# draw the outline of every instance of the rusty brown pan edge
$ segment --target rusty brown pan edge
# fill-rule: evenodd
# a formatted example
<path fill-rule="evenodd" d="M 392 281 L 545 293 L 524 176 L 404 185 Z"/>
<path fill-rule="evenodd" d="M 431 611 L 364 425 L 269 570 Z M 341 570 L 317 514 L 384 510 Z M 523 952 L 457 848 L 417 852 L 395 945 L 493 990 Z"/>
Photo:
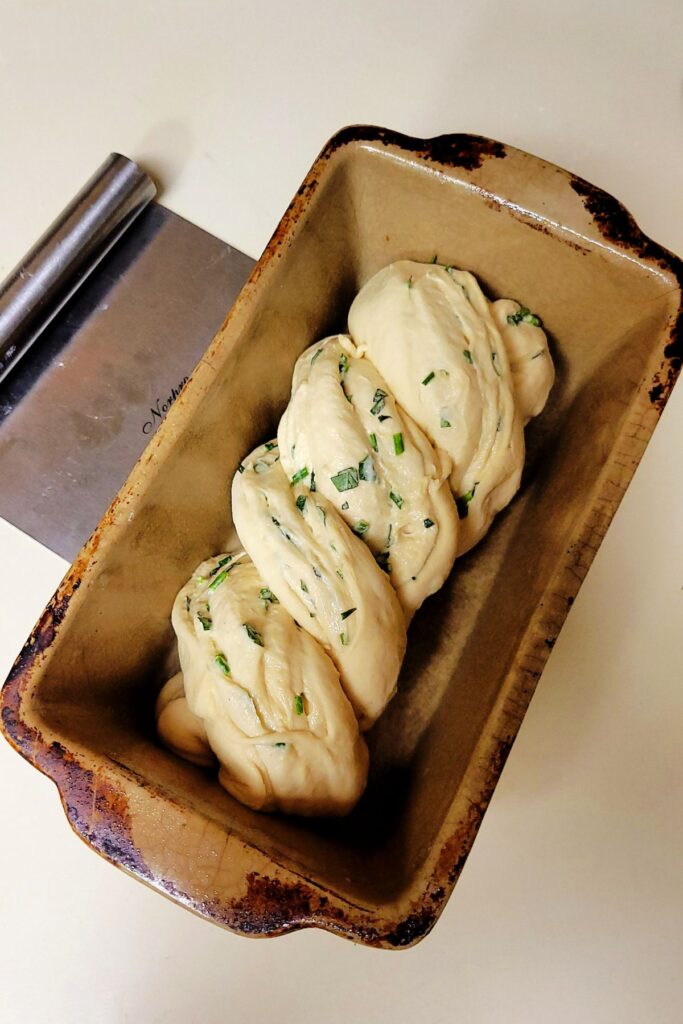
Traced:
<path fill-rule="evenodd" d="M 367 944 L 389 948 L 411 946 L 432 928 L 460 873 L 547 656 L 675 382 L 681 366 L 683 307 L 679 302 L 677 317 L 663 346 L 661 363 L 652 377 L 642 383 L 639 395 L 647 395 L 654 417 L 640 438 L 641 451 L 630 455 L 631 463 L 617 484 L 610 479 L 611 459 L 570 547 L 568 563 L 559 567 L 555 580 L 528 631 L 540 644 L 537 653 L 526 654 L 514 667 L 490 721 L 497 721 L 496 734 L 478 750 L 479 776 L 465 796 L 467 810 L 437 849 L 431 876 L 420 897 L 393 920 L 371 914 L 273 864 L 272 876 L 255 871 L 246 876 L 246 893 L 223 904 L 200 902 L 178 889 L 171 880 L 155 879 L 132 841 L 125 796 L 117 787 L 98 779 L 97 796 L 104 821 L 93 831 L 78 809 L 93 802 L 95 773 L 57 743 L 47 743 L 36 729 L 22 721 L 20 704 L 38 666 L 43 662 L 68 611 L 69 604 L 93 560 L 102 532 L 112 521 L 123 492 L 114 502 L 58 589 L 20 653 L 2 691 L 2 730 L 17 751 L 56 783 L 70 824 L 82 839 L 112 863 L 190 909 L 238 933 L 248 935 L 279 935 L 302 927 L 317 926 Z M 359 126 L 343 129 L 326 145 L 290 204 L 237 302 L 247 294 L 271 259 L 286 242 L 318 184 L 322 165 L 338 150 L 350 144 L 376 141 L 406 150 L 429 161 L 469 171 L 477 169 L 486 158 L 504 158 L 511 148 L 474 135 L 449 135 L 431 139 L 416 139 L 380 128 Z M 628 212 L 616 199 L 580 178 L 558 169 L 581 198 L 600 235 L 616 249 L 621 249 L 672 273 L 683 287 L 683 263 L 644 235 Z M 630 437 L 627 423 L 621 435 Z"/>

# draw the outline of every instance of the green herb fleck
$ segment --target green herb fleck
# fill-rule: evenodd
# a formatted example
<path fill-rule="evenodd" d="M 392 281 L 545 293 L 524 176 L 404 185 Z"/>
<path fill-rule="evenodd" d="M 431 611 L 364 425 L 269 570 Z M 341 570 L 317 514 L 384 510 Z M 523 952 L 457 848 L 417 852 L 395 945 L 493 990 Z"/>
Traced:
<path fill-rule="evenodd" d="M 265 461 L 259 459 L 255 461 L 253 468 L 255 473 L 261 474 L 267 471 L 269 467 Z"/>
<path fill-rule="evenodd" d="M 407 286 L 409 290 L 413 288 L 413 278 L 411 274 L 407 282 Z"/>
<path fill-rule="evenodd" d="M 464 357 L 469 364 L 473 366 L 473 359 L 470 350 L 464 348 L 463 353 Z"/>
<path fill-rule="evenodd" d="M 385 420 L 392 418 L 390 415 L 386 414 L 382 414 L 378 416 L 378 420 L 381 422 L 387 421 Z"/>
<path fill-rule="evenodd" d="M 401 455 L 404 451 L 404 447 L 403 436 L 401 432 L 393 434 L 393 439 L 394 451 L 396 455 Z"/>
<path fill-rule="evenodd" d="M 341 619 L 344 620 L 354 613 L 357 609 L 353 607 L 341 613 Z"/>
<path fill-rule="evenodd" d="M 429 528 L 433 527 L 435 525 L 433 521 L 431 519 L 427 518 L 423 520 L 424 527 L 428 529 Z"/>
<path fill-rule="evenodd" d="M 304 697 L 303 693 L 295 694 L 294 700 L 294 704 L 295 712 L 298 716 L 303 715 L 304 711 Z"/>
<path fill-rule="evenodd" d="M 306 504 L 306 500 L 307 500 L 305 495 L 299 495 L 296 500 L 296 506 L 299 511 L 303 512 Z"/>
<path fill-rule="evenodd" d="M 314 493 L 317 489 L 315 482 L 315 473 L 314 470 L 311 474 L 310 487 L 310 491 Z"/>
<path fill-rule="evenodd" d="M 456 497 L 456 505 L 459 518 L 464 520 L 468 515 L 468 507 L 474 496 L 478 482 L 475 482 L 469 491 L 460 496 Z"/>
<path fill-rule="evenodd" d="M 515 313 L 507 316 L 507 322 L 512 325 L 516 325 L 522 322 L 528 323 L 534 326 L 542 327 L 542 322 L 539 316 L 531 312 L 527 307 L 520 306 L 519 310 Z"/>
<path fill-rule="evenodd" d="M 264 603 L 265 607 L 267 611 L 269 604 L 279 604 L 279 601 L 269 588 L 261 588 L 259 592 L 259 597 Z"/>
<path fill-rule="evenodd" d="M 212 626 L 212 621 L 210 617 L 202 614 L 203 613 L 197 613 L 197 617 L 200 622 L 202 626 L 204 631 L 210 630 Z"/>
<path fill-rule="evenodd" d="M 349 509 L 349 505 L 348 501 L 344 501 L 341 506 L 341 510 L 345 510 L 344 511 Z"/>
<path fill-rule="evenodd" d="M 321 355 L 324 350 L 321 346 L 314 354 L 311 359 L 310 364 L 311 365 L 313 365 L 317 358 Z"/>
<path fill-rule="evenodd" d="M 270 451 L 276 448 L 277 448 L 277 442 L 267 442 L 264 446 L 266 450 L 266 451 Z"/>
<path fill-rule="evenodd" d="M 431 264 L 436 264 L 437 262 L 437 254 L 435 254 L 432 259 L 431 262 Z"/>
<path fill-rule="evenodd" d="M 404 501 L 401 496 L 392 491 L 391 490 L 389 497 L 396 505 L 399 509 L 403 507 Z"/>
<path fill-rule="evenodd" d="M 340 569 L 336 569 L 335 571 L 337 576 L 342 580 L 344 580 L 344 576 L 342 570 Z"/>
<path fill-rule="evenodd" d="M 368 522 L 364 520 L 360 520 L 353 528 L 353 532 L 360 536 L 366 533 L 370 526 Z"/>
<path fill-rule="evenodd" d="M 430 371 L 430 372 L 421 382 L 421 384 L 425 386 L 429 384 L 434 378 L 435 377 L 435 373 L 434 371 Z"/>
<path fill-rule="evenodd" d="M 274 744 L 274 747 L 281 749 L 282 749 L 286 748 L 287 744 L 285 742 L 279 741 Z"/>
<path fill-rule="evenodd" d="M 341 645 L 345 646 L 349 644 L 349 640 L 347 632 L 343 632 L 339 634 Z"/>
<path fill-rule="evenodd" d="M 377 482 L 377 476 L 372 456 L 368 454 L 359 464 L 358 471 L 360 480 L 368 482 Z"/>
<path fill-rule="evenodd" d="M 545 350 L 541 350 L 531 357 L 531 360 L 534 360 L 544 355 L 545 354 Z"/>
<path fill-rule="evenodd" d="M 498 366 L 497 361 L 497 352 L 493 351 L 491 356 L 492 360 L 493 367 L 497 375 L 501 377 L 501 372 Z"/>
<path fill-rule="evenodd" d="M 334 485 L 336 489 L 340 492 L 356 488 L 359 482 L 358 470 L 354 467 L 348 467 L 331 477 L 331 481 Z"/>
<path fill-rule="evenodd" d="M 339 371 L 342 375 L 348 372 L 349 367 L 349 363 L 348 356 L 343 351 L 340 356 L 338 365 Z"/>
<path fill-rule="evenodd" d="M 378 452 L 378 447 L 377 438 L 375 433 L 371 433 L 367 436 L 369 436 L 370 445 L 375 452 Z"/>
<path fill-rule="evenodd" d="M 263 640 L 261 635 L 254 627 L 249 624 L 245 623 L 244 628 L 250 640 L 257 645 L 264 648 Z"/>
<path fill-rule="evenodd" d="M 502 423 L 502 416 L 499 416 L 497 422 L 496 432 L 500 432 Z"/>
<path fill-rule="evenodd" d="M 292 476 L 290 483 L 293 485 L 300 482 L 304 479 L 309 475 L 309 471 L 307 467 L 303 467 Z"/>
<path fill-rule="evenodd" d="M 210 584 L 207 591 L 215 591 L 225 580 L 230 572 L 230 568 L 226 568 L 217 575 Z"/>
<path fill-rule="evenodd" d="M 209 578 L 215 576 L 223 566 L 227 564 L 232 560 L 232 556 L 230 555 L 219 560 L 216 566 L 211 570 L 209 574 Z"/>
<path fill-rule="evenodd" d="M 440 420 L 440 426 L 443 428 L 450 428 L 451 426 L 451 422 L 442 416 Z"/>
<path fill-rule="evenodd" d="M 316 507 L 321 517 L 324 524 L 326 523 L 326 510 L 321 506 L 317 504 L 316 503 Z"/>
<path fill-rule="evenodd" d="M 372 415 L 378 415 L 384 407 L 387 396 L 387 392 L 379 388 L 375 392 L 373 398 L 373 404 L 370 411 Z"/>
<path fill-rule="evenodd" d="M 220 667 L 224 675 L 230 675 L 230 668 L 228 663 L 225 657 L 222 653 L 217 653 L 214 659 L 215 663 Z"/>
<path fill-rule="evenodd" d="M 191 599 L 189 595 L 187 595 L 185 600 L 186 610 L 189 611 L 190 609 L 191 603 Z"/>
<path fill-rule="evenodd" d="M 238 472 L 241 474 L 243 474 L 245 470 L 245 469 L 244 465 L 240 463 L 238 466 Z"/>
<path fill-rule="evenodd" d="M 307 594 L 309 593 L 309 590 L 306 584 L 303 580 L 300 580 L 300 587 L 303 592 Z"/>

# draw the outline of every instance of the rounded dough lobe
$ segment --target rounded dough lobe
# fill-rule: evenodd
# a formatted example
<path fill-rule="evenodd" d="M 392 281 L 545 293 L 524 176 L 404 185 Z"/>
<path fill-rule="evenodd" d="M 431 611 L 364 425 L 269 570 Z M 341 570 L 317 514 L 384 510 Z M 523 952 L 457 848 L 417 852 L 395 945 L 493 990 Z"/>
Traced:
<path fill-rule="evenodd" d="M 472 274 L 438 265 L 401 261 L 384 268 L 366 283 L 352 304 L 349 315 L 349 329 L 358 350 L 374 363 L 397 399 L 436 447 L 450 455 L 453 465 L 450 480 L 461 520 L 457 554 L 465 553 L 485 535 L 496 513 L 509 502 L 519 487 L 524 460 L 523 420 L 515 404 L 511 370 L 505 346 L 487 301 Z"/>
<path fill-rule="evenodd" d="M 555 378 L 554 365 L 549 351 L 547 337 L 540 325 L 532 322 L 539 319 L 527 313 L 527 319 L 523 318 L 524 310 L 516 300 L 502 299 L 492 303 L 492 313 L 504 341 L 512 374 L 515 397 L 524 425 L 543 410 Z"/>
<path fill-rule="evenodd" d="M 357 358 L 355 347 L 348 337 L 340 335 L 328 338 L 305 351 L 295 365 L 291 400 L 279 424 L 278 439 L 282 467 L 290 480 L 298 477 L 305 488 L 314 480 L 317 491 L 330 501 L 353 531 L 364 540 L 388 575 L 409 620 L 428 595 L 438 590 L 450 572 L 456 554 L 458 519 L 448 480 L 452 465 L 447 455 L 436 451 L 412 419 L 398 407 L 385 381 L 369 360 Z"/>
<path fill-rule="evenodd" d="M 156 726 L 162 742 L 176 755 L 203 767 L 212 767 L 215 763 L 215 757 L 211 749 L 202 719 L 197 716 L 190 710 L 185 694 L 182 672 L 179 672 L 167 681 L 158 696 L 155 709 Z"/>
<path fill-rule="evenodd" d="M 203 723 L 210 746 L 220 761 L 220 783 L 240 801 L 255 809 L 300 814 L 346 814 L 357 801 L 366 784 L 368 755 L 352 708 L 343 691 L 333 662 L 312 637 L 300 629 L 261 578 L 248 556 L 241 552 L 217 556 L 202 563 L 177 596 L 172 613 L 188 707 Z"/>
<path fill-rule="evenodd" d="M 281 466 L 277 444 L 271 441 L 255 450 L 243 463 L 232 484 L 232 508 L 235 527 L 245 548 L 250 552 L 259 573 L 297 622 L 321 642 L 339 669 L 342 685 L 354 708 L 362 729 L 370 728 L 393 695 L 406 646 L 406 630 L 403 612 L 387 576 L 378 566 L 366 545 L 347 528 L 331 503 L 319 492 L 290 481 Z"/>

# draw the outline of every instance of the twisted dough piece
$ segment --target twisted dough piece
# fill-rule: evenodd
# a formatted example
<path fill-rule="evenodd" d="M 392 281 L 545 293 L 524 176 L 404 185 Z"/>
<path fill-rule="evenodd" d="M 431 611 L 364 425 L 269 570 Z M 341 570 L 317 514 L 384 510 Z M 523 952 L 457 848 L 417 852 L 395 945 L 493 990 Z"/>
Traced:
<path fill-rule="evenodd" d="M 335 666 L 319 644 L 297 624 L 262 581 L 253 563 L 242 551 L 232 555 L 226 554 L 204 561 L 180 591 L 173 606 L 172 621 L 177 637 L 187 707 L 183 709 L 179 695 L 163 709 L 157 725 L 166 743 L 176 751 L 198 763 L 206 763 L 206 741 L 221 763 L 220 781 L 228 791 L 251 808 L 303 814 L 344 814 L 354 805 L 365 787 L 368 757 L 352 707 L 344 695 Z M 169 713 L 178 705 L 178 717 L 169 720 Z M 188 742 L 189 731 L 197 738 L 194 745 Z"/>
<path fill-rule="evenodd" d="M 526 311 L 531 321 L 509 322 L 520 307 L 508 299 L 495 313 L 472 274 L 434 264 L 401 261 L 384 268 L 365 284 L 351 306 L 348 327 L 360 353 L 366 355 L 386 380 L 391 391 L 436 447 L 450 455 L 453 467 L 450 480 L 461 520 L 457 554 L 464 554 L 485 535 L 496 513 L 508 504 L 519 486 L 525 455 L 523 424 L 543 407 L 555 375 L 539 319 Z"/>
<path fill-rule="evenodd" d="M 283 470 L 275 441 L 252 451 L 233 480 L 232 495 L 233 519 L 238 533 L 259 572 L 297 622 L 321 643 L 339 669 L 342 686 L 353 706 L 362 729 L 370 728 L 393 695 L 406 646 L 406 628 L 400 605 L 385 573 L 379 568 L 366 545 L 350 531 L 331 504 L 317 489 L 311 493 L 300 480 L 293 484 Z"/>
<path fill-rule="evenodd" d="M 233 481 L 233 519 L 248 554 L 224 555 L 205 561 L 178 595 L 173 611 L 182 671 L 165 685 L 157 704 L 158 730 L 170 749 L 201 765 L 219 757 L 221 784 L 250 807 L 308 814 L 346 812 L 360 796 L 366 782 L 367 750 L 359 732 L 374 722 L 393 695 L 406 643 L 405 624 L 426 597 L 444 582 L 455 557 L 475 545 L 518 488 L 524 459 L 524 424 L 543 409 L 555 374 L 539 319 L 512 299 L 488 303 L 472 275 L 452 268 L 401 261 L 380 271 L 361 290 L 349 312 L 350 337 L 338 335 L 311 346 L 296 363 L 290 404 L 280 423 L 278 442 L 264 444 L 245 459 Z"/>
<path fill-rule="evenodd" d="M 295 365 L 291 401 L 280 422 L 278 437 L 282 465 L 290 479 L 308 469 L 301 482 L 305 484 L 314 472 L 317 488 L 334 506 L 351 529 L 362 537 L 388 575 L 409 620 L 427 596 L 439 589 L 450 572 L 456 554 L 458 520 L 448 481 L 452 466 L 448 455 L 437 452 L 411 418 L 400 409 L 384 380 L 369 360 L 358 358 L 351 339 L 338 334 L 306 349 Z"/>

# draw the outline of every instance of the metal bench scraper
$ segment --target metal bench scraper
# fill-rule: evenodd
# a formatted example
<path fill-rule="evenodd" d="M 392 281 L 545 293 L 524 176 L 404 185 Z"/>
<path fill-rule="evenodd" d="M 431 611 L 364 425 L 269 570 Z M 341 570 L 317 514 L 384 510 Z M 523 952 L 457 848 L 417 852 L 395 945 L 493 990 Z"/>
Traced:
<path fill-rule="evenodd" d="M 156 186 L 139 166 L 121 155 L 112 154 L 0 287 L 0 516 L 71 561 L 103 514 L 224 319 L 255 261 L 155 202 Z"/>

